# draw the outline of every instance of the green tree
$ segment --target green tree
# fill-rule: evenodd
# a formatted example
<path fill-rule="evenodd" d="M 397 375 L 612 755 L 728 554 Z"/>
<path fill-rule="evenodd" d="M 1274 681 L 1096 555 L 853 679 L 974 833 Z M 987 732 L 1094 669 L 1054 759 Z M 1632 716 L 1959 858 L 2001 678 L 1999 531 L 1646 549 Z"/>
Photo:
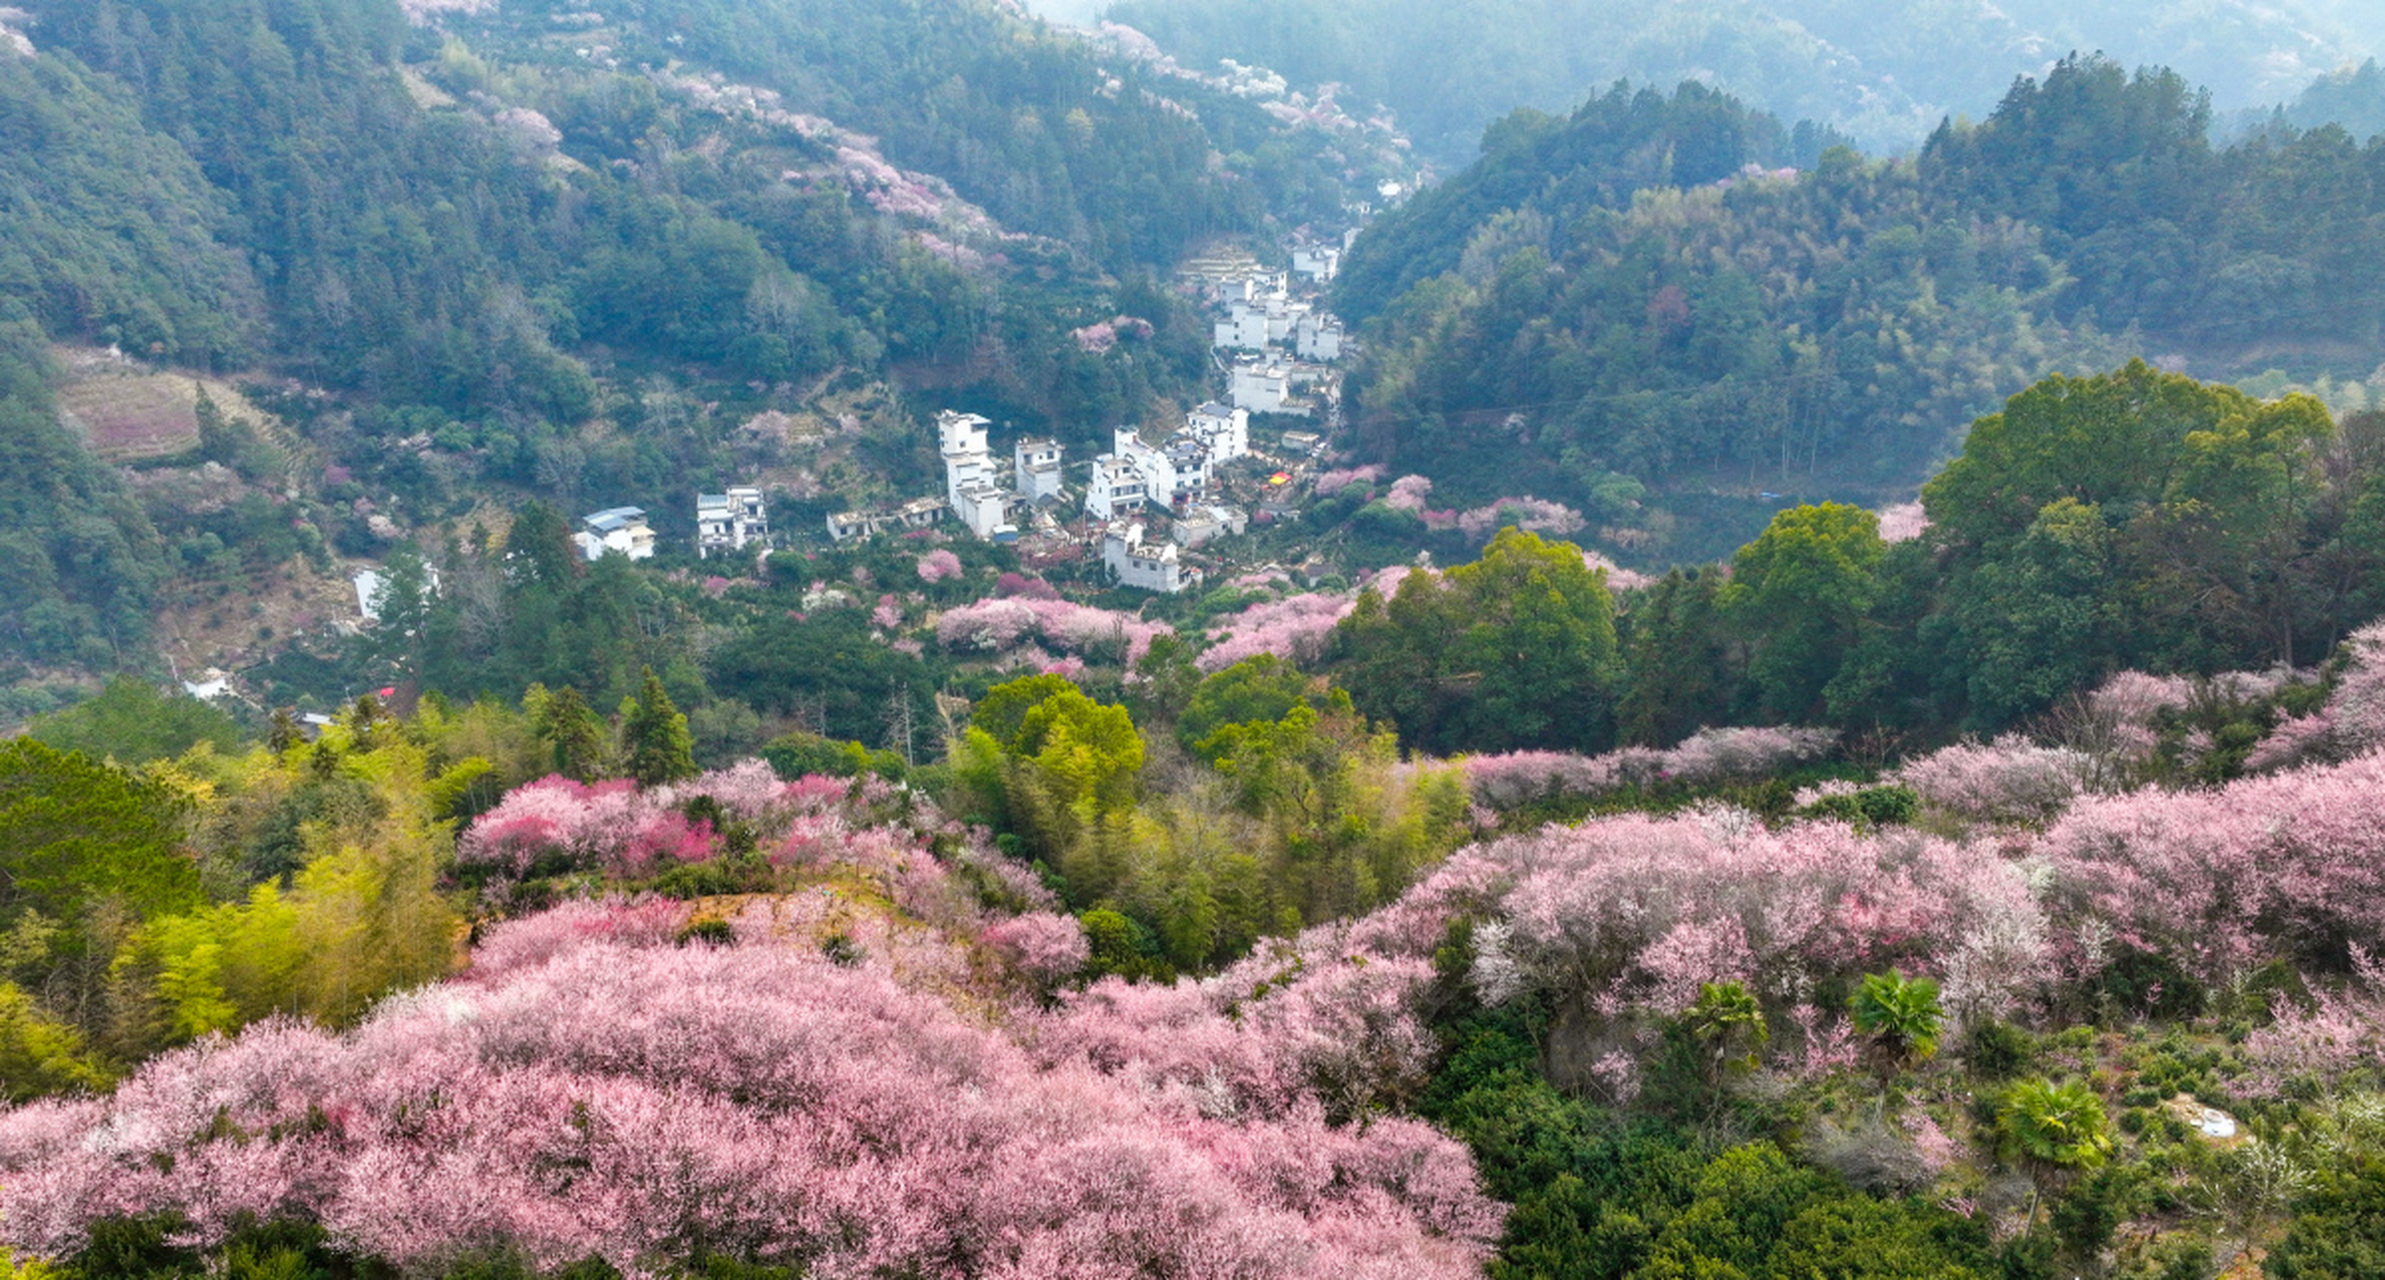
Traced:
<path fill-rule="evenodd" d="M 606 733 L 604 724 L 575 688 L 567 685 L 538 701 L 532 709 L 533 730 L 548 745 L 553 768 L 561 775 L 586 783 L 603 775 L 606 755 Z"/>
<path fill-rule="evenodd" d="M 1870 1040 L 1885 1075 L 1935 1055 L 1944 1018 L 1938 984 L 1930 978 L 1909 978 L 1893 970 L 1866 976 L 1849 1003 L 1856 1032 Z"/>
<path fill-rule="evenodd" d="M 161 693 L 153 684 L 130 676 L 114 676 L 99 696 L 66 709 L 36 718 L 29 727 L 29 734 L 62 751 L 78 751 L 95 759 L 110 759 L 129 767 L 179 755 L 203 741 L 226 753 L 239 745 L 239 726 L 225 713 L 195 698 Z"/>
<path fill-rule="evenodd" d="M 1735 701 L 1737 680 L 1731 664 L 1731 645 L 1720 600 L 1725 578 L 1720 569 L 1704 568 L 1687 571 L 1676 569 L 1641 594 L 1622 620 L 1628 653 L 1626 687 L 1617 710 L 1618 737 L 1641 746 L 1668 747 L 1692 735 L 1699 727 L 1726 722 Z"/>
<path fill-rule="evenodd" d="M 1465 605 L 1467 621 L 1456 656 L 1461 670 L 1479 674 L 1468 736 L 1487 749 L 1527 746 L 1543 742 L 1582 747 L 1601 746 L 1611 738 L 1613 697 L 1619 676 L 1613 602 L 1601 572 L 1589 568 L 1578 547 L 1507 527 L 1494 538 L 1476 562 L 1450 570 L 1448 577 Z"/>
<path fill-rule="evenodd" d="M 1825 709 L 1823 693 L 1860 637 L 1860 625 L 1877 600 L 1879 571 L 1886 552 L 1874 513 L 1847 504 L 1829 503 L 1792 508 L 1777 515 L 1763 534 L 1738 552 L 1724 602 L 1753 646 L 1749 674 L 1764 711 L 1788 722 L 1816 719 Z"/>
<path fill-rule="evenodd" d="M 34 739 L 20 738 L 0 743 L 0 919 L 12 919 L 28 908 L 75 931 L 90 908 L 112 899 L 140 918 L 193 905 L 199 900 L 198 870 L 182 852 L 178 806 L 162 789 L 120 769 L 93 762 L 79 753 L 62 753 Z M 71 931 L 60 949 L 77 945 Z"/>
<path fill-rule="evenodd" d="M 2385 1156 L 2359 1152 L 2344 1167 L 2325 1176 L 2317 1190 L 2300 1206 L 2287 1235 L 2264 1259 L 2265 1272 L 2278 1280 L 2359 1280 L 2385 1274 Z"/>
<path fill-rule="evenodd" d="M 2041 1079 L 2019 1083 L 2006 1091 L 1996 1124 L 2006 1152 L 2030 1174 L 2034 1189 L 2028 1220 L 2034 1223 L 2038 1200 L 2049 1182 L 2102 1166 L 2113 1149 L 2102 1100 L 2081 1080 L 2058 1085 Z"/>
<path fill-rule="evenodd" d="M 0 1099 L 15 1103 L 78 1088 L 97 1089 L 107 1084 L 106 1076 L 86 1054 L 78 1031 L 49 1017 L 15 984 L 0 980 Z M 5 1268 L 5 1256 L 0 1254 L 0 1268 Z"/>
<path fill-rule="evenodd" d="M 1698 1050 L 1701 1075 L 1707 1086 L 1717 1085 L 1729 1075 L 1754 1069 L 1770 1036 L 1760 1004 L 1742 983 L 1733 982 L 1701 984 L 1699 998 L 1678 1016 L 1679 1026 Z"/>
<path fill-rule="evenodd" d="M 651 668 L 645 668 L 638 697 L 623 707 L 622 735 L 625 772 L 642 786 L 655 786 L 695 775 L 693 744 L 685 715 L 681 714 Z"/>
<path fill-rule="evenodd" d="M 1282 720 L 1296 705 L 1321 703 L 1325 699 L 1313 696 L 1315 687 L 1321 683 L 1274 654 L 1262 654 L 1228 666 L 1201 681 L 1185 704 L 1176 726 L 1178 740 L 1185 748 L 1214 765 L 1224 752 L 1217 734 L 1228 726 L 1253 722 L 1272 723 Z"/>
<path fill-rule="evenodd" d="M 1403 742 L 1437 753 L 1542 747 L 1599 748 L 1611 741 L 1615 692 L 1620 680 L 1613 602 L 1600 573 L 1588 567 L 1579 548 L 1508 527 L 1494 538 L 1477 561 L 1439 576 L 1411 572 L 1388 601 L 1369 589 L 1335 632 L 1332 660 L 1336 678 L 1370 719 L 1395 726 Z"/>

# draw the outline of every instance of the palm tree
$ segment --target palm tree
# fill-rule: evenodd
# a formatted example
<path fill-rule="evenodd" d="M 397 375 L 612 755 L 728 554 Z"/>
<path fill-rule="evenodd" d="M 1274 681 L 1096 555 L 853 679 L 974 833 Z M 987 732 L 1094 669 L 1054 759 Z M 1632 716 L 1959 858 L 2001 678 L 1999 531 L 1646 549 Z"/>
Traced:
<path fill-rule="evenodd" d="M 2045 1181 L 2102 1166 L 2112 1149 L 2102 1100 L 2085 1084 L 2078 1081 L 2057 1085 L 2042 1079 L 2018 1084 L 2007 1092 L 1997 1125 L 2009 1156 L 2017 1158 L 2031 1176 L 2033 1190 L 2028 1223 L 2032 1227 Z"/>
<path fill-rule="evenodd" d="M 1894 970 L 1886 973 L 1867 975 L 1850 1003 L 1855 1029 L 1870 1041 L 1881 1073 L 1884 1093 L 1897 1071 L 1935 1054 L 1944 1017 L 1936 981 L 1926 978 L 1909 978 Z"/>
<path fill-rule="evenodd" d="M 1712 1088 L 1732 1073 L 1752 1070 L 1759 1062 L 1769 1034 L 1759 1001 L 1739 982 L 1702 983 L 1699 999 L 1681 1014 L 1681 1024 L 1700 1051 L 1700 1072 L 1704 1083 Z"/>

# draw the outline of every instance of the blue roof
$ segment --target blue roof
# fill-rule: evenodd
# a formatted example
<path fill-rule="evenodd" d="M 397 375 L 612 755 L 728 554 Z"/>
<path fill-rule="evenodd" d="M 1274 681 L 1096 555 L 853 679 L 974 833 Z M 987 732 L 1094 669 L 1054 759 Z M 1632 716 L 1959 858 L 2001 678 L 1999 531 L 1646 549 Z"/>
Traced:
<path fill-rule="evenodd" d="M 633 521 L 643 522 L 645 515 L 643 509 L 635 507 L 617 507 L 593 513 L 584 518 L 584 525 L 610 533 L 624 527 Z"/>

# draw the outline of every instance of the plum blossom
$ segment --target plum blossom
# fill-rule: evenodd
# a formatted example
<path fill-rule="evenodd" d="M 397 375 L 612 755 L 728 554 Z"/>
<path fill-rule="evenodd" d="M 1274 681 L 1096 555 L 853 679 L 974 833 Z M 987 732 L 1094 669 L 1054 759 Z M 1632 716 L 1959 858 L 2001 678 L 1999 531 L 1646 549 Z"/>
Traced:
<path fill-rule="evenodd" d="M 1354 468 L 1330 470 L 1320 474 L 1314 484 L 1314 493 L 1320 498 L 1332 496 L 1354 485 L 1371 485 L 1384 474 L 1384 468 L 1379 465 L 1370 464 Z"/>
<path fill-rule="evenodd" d="M 1503 498 L 1493 503 L 1464 512 L 1457 517 L 1457 527 L 1470 538 L 1487 539 L 1499 528 L 1508 525 L 1530 532 L 1563 536 L 1577 532 L 1586 525 L 1580 512 L 1561 504 L 1527 496 Z"/>
<path fill-rule="evenodd" d="M 1422 513 L 1427 507 L 1427 500 L 1433 488 L 1433 481 L 1421 475 L 1406 475 L 1394 482 L 1384 500 L 1385 504 L 1393 509 Z"/>
<path fill-rule="evenodd" d="M 1090 949 L 1082 929 L 1074 918 L 1049 912 L 1035 912 L 1000 921 L 983 932 L 982 941 L 1006 957 L 1020 972 L 1040 983 L 1051 984 L 1070 978 L 1082 970 L 1090 957 Z"/>
<path fill-rule="evenodd" d="M 1987 744 L 1961 743 L 1906 763 L 1893 774 L 1894 780 L 1913 789 L 1928 807 L 1975 823 L 2041 823 L 2053 818 L 2088 788 L 2097 773 L 2093 757 L 2070 748 L 2041 746 L 2014 734 Z"/>
<path fill-rule="evenodd" d="M 1879 533 L 1882 540 L 1891 544 L 1916 539 L 1931 525 L 1925 509 L 1919 501 L 1891 505 L 1879 511 Z"/>
<path fill-rule="evenodd" d="M 1592 797 L 1634 786 L 1666 781 L 1700 784 L 1763 777 L 1790 765 L 1822 757 L 1834 744 L 1837 736 L 1829 730 L 1770 727 L 1707 728 L 1668 751 L 1629 747 L 1594 757 L 1565 752 L 1527 751 L 1468 757 L 1464 761 L 1475 799 L 1495 809 L 1510 808 L 1537 799 L 1567 796 Z"/>
<path fill-rule="evenodd" d="M 1257 604 L 1218 623 L 1212 633 L 1214 644 L 1198 656 L 1197 666 L 1211 673 L 1258 654 L 1271 654 L 1301 662 L 1317 657 L 1337 623 L 1353 611 L 1356 602 L 1351 597 L 1310 593 Z"/>
<path fill-rule="evenodd" d="M 921 557 L 915 566 L 921 580 L 931 584 L 961 576 L 964 570 L 956 554 L 948 549 L 939 548 Z"/>
<path fill-rule="evenodd" d="M 1459 1278 L 1477 1273 L 1500 1226 L 1462 1146 L 1409 1119 L 1337 1125 L 1305 1078 L 1329 1088 L 1335 1063 L 1310 1055 L 1316 1039 L 1364 1050 L 1371 991 L 1321 991 L 1313 1004 L 1275 995 L 1244 1006 L 1268 1014 L 1246 1030 L 1217 1013 L 1203 1022 L 1208 1046 L 1284 1082 L 1278 1105 L 1233 1116 L 1203 1112 L 1195 1089 L 1148 1090 L 1143 1076 L 1047 1043 L 1031 1049 L 902 975 L 880 955 L 742 928 L 732 946 L 687 946 L 565 927 L 542 957 L 385 1002 L 364 1024 L 342 1035 L 276 1020 L 155 1059 L 108 1099 L 45 1102 L 0 1114 L 0 1239 L 29 1255 L 55 1257 L 78 1248 L 97 1219 L 118 1213 L 179 1212 L 192 1244 L 213 1247 L 247 1219 L 317 1221 L 341 1247 L 416 1271 L 488 1242 L 510 1243 L 542 1270 L 594 1255 L 631 1274 L 702 1243 L 819 1275 L 942 1274 L 958 1259 L 985 1276 L 1108 1275 L 1121 1252 L 1157 1274 Z M 1098 1039 L 1139 1060 L 1142 1045 L 1116 1027 Z"/>
<path fill-rule="evenodd" d="M 949 650 L 972 650 L 1005 653 L 1033 639 L 1084 656 L 1105 656 L 1131 664 L 1139 659 L 1153 640 L 1174 630 L 1163 623 L 1146 621 L 1134 615 L 1030 595 L 1006 598 L 989 597 L 943 613 L 936 623 L 937 641 Z"/>

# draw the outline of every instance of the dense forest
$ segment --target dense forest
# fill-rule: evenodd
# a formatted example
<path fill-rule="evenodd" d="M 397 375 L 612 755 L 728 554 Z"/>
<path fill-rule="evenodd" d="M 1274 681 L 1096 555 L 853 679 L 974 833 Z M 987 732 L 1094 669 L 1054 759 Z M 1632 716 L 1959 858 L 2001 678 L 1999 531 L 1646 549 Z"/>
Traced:
<path fill-rule="evenodd" d="M 44 415 L 42 338 L 242 383 L 247 408 L 225 403 L 215 439 L 131 461 L 158 467 L 218 462 L 239 476 L 136 486 L 144 523 L 65 434 L 33 427 L 9 440 L 57 461 L 8 471 L 9 536 L 40 545 L 0 604 L 0 652 L 37 667 L 106 670 L 149 652 L 142 614 L 175 569 L 174 607 L 204 605 L 341 555 L 379 554 L 400 534 L 535 493 L 568 505 L 629 501 L 677 514 L 687 489 L 770 471 L 797 495 L 885 496 L 925 474 L 911 386 L 1077 441 L 1197 398 L 1206 369 L 1204 323 L 1155 280 L 1206 237 L 1342 214 L 1342 191 L 1378 161 L 1197 83 L 1101 62 L 1089 47 L 989 6 L 855 4 L 794 19 L 773 5 L 677 5 L 667 23 L 635 6 L 516 5 L 416 24 L 391 0 L 221 4 L 171 0 L 30 5 L 26 53 L 0 48 L 0 292 L 11 403 Z M 1083 351 L 1068 332 L 1125 315 L 1139 321 L 1116 353 Z"/>
<path fill-rule="evenodd" d="M 2129 354 L 2234 377 L 2279 364 L 2360 382 L 2374 369 L 2375 215 L 2385 140 L 2360 144 L 2332 125 L 2305 132 L 2280 123 L 2225 148 L 2208 143 L 2209 101 L 2172 72 L 2127 73 L 2109 60 L 2079 58 L 2015 85 L 1995 112 L 1975 125 L 1944 124 L 1915 161 L 1871 161 L 1837 148 L 1796 173 L 1770 171 L 1793 143 L 1775 121 L 1694 84 L 1668 95 L 1617 88 L 1562 119 L 1521 112 L 1490 132 L 1482 161 L 1369 228 L 1336 286 L 1337 305 L 1367 324 L 1368 359 L 1353 379 L 1353 419 L 1363 459 L 1426 474 L 1463 505 L 1522 490 L 1580 508 L 1621 556 L 1652 546 L 1657 564 L 1719 555 L 1696 531 L 1719 497 L 1769 491 L 1890 498 L 1948 455 L 1964 423 L 2044 373 L 2107 370 Z"/>
<path fill-rule="evenodd" d="M 406 688 L 250 735 L 219 711 L 128 678 L 0 747 L 0 1081 L 0 1233 L 16 1276 L 795 1277 L 858 1269 L 1024 1274 L 1591 1277 L 1691 1275 L 2207 1279 L 2248 1261 L 2273 1278 L 2360 1276 L 2375 1257 L 2379 986 L 2375 806 L 2385 693 L 2378 415 L 2335 421 L 2309 396 L 2267 402 L 2137 363 L 2095 378 L 2045 380 L 1981 420 L 1898 526 L 1837 503 L 1786 510 L 1723 571 L 1639 581 L 1515 527 L 1448 571 L 1406 566 L 1313 592 L 1255 573 L 1159 619 L 1067 600 L 996 547 L 921 540 L 777 554 L 765 577 L 688 591 L 566 553 L 552 508 L 524 508 L 502 546 L 459 548 L 436 593 L 403 561 L 382 623 L 357 641 Z"/>
<path fill-rule="evenodd" d="M 2314 81 L 2381 52 L 2369 16 L 2354 0 L 2297 0 L 2281 4 L 2164 2 L 2088 7 L 2030 0 L 1985 6 L 1949 0 L 1889 4 L 1876 0 L 1709 0 L 1635 8 L 1573 2 L 1529 5 L 1426 4 L 1408 0 L 1279 3 L 1124 0 L 1098 8 L 1110 19 L 1142 29 L 1191 62 L 1230 58 L 1270 66 L 1301 82 L 1335 82 L 1391 108 L 1425 154 L 1453 169 L 1473 160 L 1482 129 L 1518 106 L 1556 112 L 1619 81 L 1668 86 L 1689 79 L 1736 96 L 1786 120 L 1810 120 L 1884 151 L 1910 151 L 1946 116 L 1982 116 L 2019 75 L 2040 75 L 2066 53 L 2102 51 L 2129 68 L 2161 64 L 2220 89 L 2222 109 L 2266 111 L 2295 97 Z"/>

